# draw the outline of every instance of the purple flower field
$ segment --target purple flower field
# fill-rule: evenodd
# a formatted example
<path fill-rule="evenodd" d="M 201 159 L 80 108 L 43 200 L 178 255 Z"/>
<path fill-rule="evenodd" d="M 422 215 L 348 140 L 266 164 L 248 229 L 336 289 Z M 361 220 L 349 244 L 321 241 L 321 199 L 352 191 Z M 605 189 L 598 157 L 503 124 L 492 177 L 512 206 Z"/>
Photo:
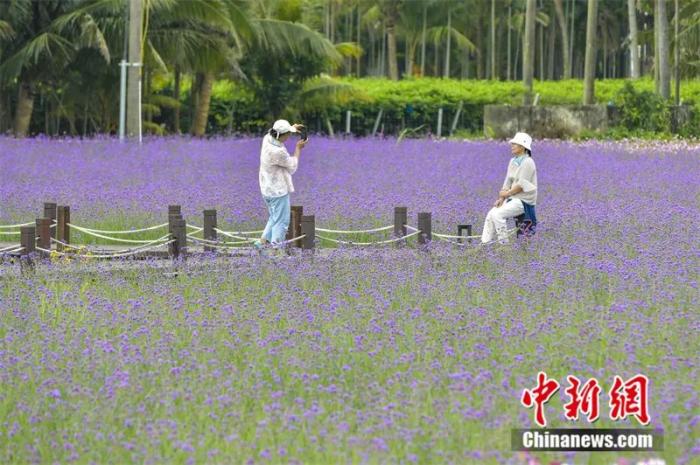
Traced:
<path fill-rule="evenodd" d="M 654 459 L 681 465 L 700 463 L 700 310 L 698 276 L 700 261 L 700 147 L 681 143 L 573 143 L 546 141 L 533 145 L 539 180 L 538 233 L 534 238 L 499 247 L 463 248 L 436 242 L 425 248 L 338 250 L 317 256 L 270 259 L 255 257 L 224 261 L 205 258 L 188 261 L 176 276 L 150 264 L 116 270 L 106 264 L 64 269 L 61 264 L 40 264 L 35 275 L 22 275 L 9 263 L 0 277 L 0 463 L 355 464 L 569 463 L 611 465 Z M 168 204 L 181 204 L 186 219 L 201 226 L 201 210 L 215 207 L 224 227 L 260 228 L 266 219 L 257 184 L 259 140 L 152 139 L 138 147 L 111 140 L 0 140 L 0 225 L 34 220 L 46 200 L 71 206 L 72 222 L 90 227 L 140 227 L 165 222 Z M 504 142 L 438 142 L 425 140 L 315 139 L 303 153 L 292 199 L 324 227 L 354 229 L 392 224 L 394 206 L 407 206 L 412 226 L 419 211 L 433 212 L 433 231 L 455 234 L 457 223 L 472 223 L 478 232 L 503 180 L 510 150 Z M 532 388 L 541 369 L 563 385 L 545 409 L 550 427 L 587 427 L 589 423 L 566 421 L 563 412 L 565 376 L 596 377 L 603 387 L 599 427 L 640 427 L 635 418 L 614 422 L 608 418 L 608 393 L 615 375 L 626 379 L 640 372 L 650 379 L 650 426 L 664 429 L 665 451 L 650 453 L 546 453 L 527 455 L 510 451 L 510 429 L 534 427 L 534 412 L 519 405 L 522 389 Z"/>

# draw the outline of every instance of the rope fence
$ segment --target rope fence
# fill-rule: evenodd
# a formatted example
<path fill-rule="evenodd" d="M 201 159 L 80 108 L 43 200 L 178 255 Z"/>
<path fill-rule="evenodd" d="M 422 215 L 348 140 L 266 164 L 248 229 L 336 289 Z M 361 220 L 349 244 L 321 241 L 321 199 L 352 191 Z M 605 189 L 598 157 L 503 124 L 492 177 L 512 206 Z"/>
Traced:
<path fill-rule="evenodd" d="M 20 236 L 20 244 L 6 245 L 0 249 L 0 254 L 19 253 L 24 256 L 36 251 L 61 256 L 98 258 L 103 259 L 127 257 L 145 253 L 161 247 L 168 247 L 167 256 L 176 258 L 197 253 L 197 249 L 188 247 L 188 243 L 201 247 L 205 252 L 224 251 L 261 250 L 259 245 L 251 245 L 259 239 L 251 236 L 262 234 L 263 230 L 242 231 L 226 230 L 218 228 L 216 210 L 203 210 L 203 226 L 186 223 L 179 205 L 168 205 L 168 222 L 140 228 L 124 230 L 112 230 L 92 228 L 75 224 L 70 220 L 70 206 L 58 206 L 54 203 L 44 203 L 44 216 L 33 222 L 10 225 L 0 225 L 0 236 Z M 432 232 L 432 216 L 430 212 L 421 212 L 417 214 L 418 223 L 415 227 L 408 224 L 407 207 L 395 207 L 393 224 L 368 229 L 348 230 L 316 227 L 315 215 L 304 215 L 302 206 L 291 206 L 290 225 L 285 240 L 270 247 L 296 247 L 312 251 L 322 241 L 337 245 L 362 247 L 393 245 L 400 246 L 406 244 L 409 239 L 415 238 L 418 244 L 426 244 L 434 239 L 462 247 L 480 248 L 483 243 L 474 244 L 473 240 L 480 239 L 482 235 L 471 235 L 472 224 L 457 224 L 457 235 Z M 128 248 L 101 248 L 71 243 L 71 231 L 107 241 L 126 244 Z M 332 236 L 368 235 L 392 232 L 392 237 L 374 241 L 355 241 Z M 119 237 L 166 229 L 167 233 L 155 239 L 142 239 Z M 523 226 L 516 217 L 516 228 L 508 231 L 507 238 L 522 234 Z M 162 256 L 159 251 L 152 256 Z"/>
<path fill-rule="evenodd" d="M 421 234 L 421 230 L 416 230 L 416 231 L 408 235 L 387 240 L 372 242 L 358 242 L 338 240 L 323 236 L 317 234 L 316 237 L 320 239 L 343 245 L 365 246 L 380 245 L 390 244 L 399 242 L 404 241 L 407 239 Z"/>
<path fill-rule="evenodd" d="M 356 234 L 367 234 L 385 231 L 393 229 L 395 225 L 391 225 L 372 229 L 362 230 L 336 230 L 320 228 L 316 228 L 316 230 L 324 233 L 328 233 L 345 235 Z"/>

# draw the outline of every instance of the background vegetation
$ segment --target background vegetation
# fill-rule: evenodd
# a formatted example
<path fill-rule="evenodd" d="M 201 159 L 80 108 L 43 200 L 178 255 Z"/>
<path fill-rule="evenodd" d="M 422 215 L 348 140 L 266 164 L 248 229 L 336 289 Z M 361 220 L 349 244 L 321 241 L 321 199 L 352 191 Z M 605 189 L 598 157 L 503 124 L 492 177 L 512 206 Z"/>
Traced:
<path fill-rule="evenodd" d="M 527 103 L 539 93 L 539 104 L 580 103 L 595 79 L 595 102 L 613 103 L 624 79 L 641 79 L 633 88 L 662 96 L 656 105 L 645 105 L 645 98 L 618 98 L 629 112 L 655 111 L 652 121 L 668 120 L 671 104 L 698 102 L 696 80 L 700 63 L 700 0 L 641 0 L 588 2 L 577 0 L 137 0 L 144 4 L 140 31 L 144 130 L 159 134 L 188 132 L 200 136 L 206 133 L 259 132 L 275 117 L 304 118 L 318 131 L 345 130 L 345 110 L 352 110 L 354 133 L 369 134 L 381 108 L 384 134 L 410 130 L 423 134 L 435 129 L 437 108 L 444 108 L 446 133 L 461 101 L 462 109 L 456 130 L 476 133 L 481 129 L 482 106 L 487 103 Z M 80 135 L 117 132 L 119 113 L 119 60 L 127 58 L 129 3 L 121 0 L 11 0 L 0 3 L 0 131 L 17 134 Z M 668 132 L 668 123 L 644 126 L 627 117 L 621 127 L 627 131 Z M 594 49 L 592 67 L 586 75 L 585 49 Z M 677 101 L 675 97 L 675 72 L 682 81 Z M 681 132 L 688 135 L 698 131 L 696 121 Z M 598 7 L 593 13 L 586 8 L 593 3 Z M 586 27 L 597 33 L 588 37 Z"/>

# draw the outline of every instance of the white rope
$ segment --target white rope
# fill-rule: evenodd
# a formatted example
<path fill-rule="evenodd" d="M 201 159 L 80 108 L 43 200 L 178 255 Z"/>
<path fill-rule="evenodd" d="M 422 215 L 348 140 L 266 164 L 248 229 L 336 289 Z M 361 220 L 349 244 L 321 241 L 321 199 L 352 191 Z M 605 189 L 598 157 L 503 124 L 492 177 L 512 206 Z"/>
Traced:
<path fill-rule="evenodd" d="M 137 240 L 118 238 L 106 236 L 83 229 L 85 228 L 80 227 L 67 223 L 68 226 L 75 229 L 88 235 L 105 239 L 118 242 L 136 244 L 147 244 L 152 243 L 152 240 Z"/>
<path fill-rule="evenodd" d="M 253 239 L 235 235 L 231 233 L 226 231 L 220 230 L 218 228 L 214 228 L 214 232 L 215 231 L 228 237 L 231 238 L 244 241 L 253 242 L 258 239 Z"/>
<path fill-rule="evenodd" d="M 284 245 L 298 241 L 306 237 L 306 234 L 301 234 L 303 235 L 278 243 L 274 243 L 271 245 L 275 246 Z"/>
<path fill-rule="evenodd" d="M 371 229 L 363 230 L 356 230 L 352 231 L 346 230 L 335 230 L 319 228 L 315 228 L 315 230 L 326 233 L 339 234 L 356 234 L 369 233 L 380 232 L 388 230 L 393 229 L 393 224 L 388 226 Z"/>
<path fill-rule="evenodd" d="M 442 239 L 470 239 L 481 238 L 481 235 L 476 235 L 466 236 L 441 234 L 433 232 L 432 235 Z"/>
<path fill-rule="evenodd" d="M 195 234 L 204 230 L 202 229 L 204 228 L 196 226 L 188 224 L 186 224 L 187 228 L 191 229 L 193 231 L 189 234 Z"/>
<path fill-rule="evenodd" d="M 215 241 L 204 239 L 194 237 L 190 235 L 186 236 L 194 242 L 205 245 L 216 246 L 225 246 L 245 244 L 250 244 L 251 240 L 237 241 L 228 242 L 222 241 Z"/>
<path fill-rule="evenodd" d="M 404 225 L 405 228 L 409 230 L 416 231 L 418 231 L 418 229 L 413 227 L 409 225 Z"/>
<path fill-rule="evenodd" d="M 118 250 L 114 253 L 122 253 L 135 251 L 139 251 L 147 248 L 158 243 L 168 239 L 170 236 L 169 234 L 161 237 L 152 241 L 141 246 Z M 86 250 L 92 252 L 98 251 L 103 252 L 107 250 L 103 249 L 91 249 L 86 246 L 75 246 L 64 242 L 54 238 L 50 238 L 52 242 L 59 244 L 65 247 L 77 250 Z M 166 243 L 170 243 L 175 240 L 173 239 Z M 157 245 L 163 245 L 162 243 Z"/>
<path fill-rule="evenodd" d="M 361 246 L 380 245 L 393 243 L 401 241 L 417 235 L 422 231 L 418 230 L 415 232 L 401 237 L 388 240 L 381 241 L 375 242 L 355 242 L 338 240 L 323 236 L 316 235 L 317 238 L 329 241 L 335 243 L 340 244 Z"/>
<path fill-rule="evenodd" d="M 221 230 L 217 228 L 214 228 L 214 230 L 223 234 L 230 234 L 249 235 L 262 234 L 265 230 L 247 231 L 227 231 Z"/>
<path fill-rule="evenodd" d="M 169 225 L 165 223 L 149 227 L 139 229 L 129 230 L 120 230 L 116 231 L 93 229 L 87 228 L 74 225 L 70 223 L 67 223 L 69 227 L 71 227 L 81 231 L 86 232 L 106 234 L 117 234 L 115 235 L 124 234 L 130 234 L 160 229 Z"/>
<path fill-rule="evenodd" d="M 12 252 L 21 247 L 16 245 L 14 245 L 0 249 L 0 253 L 9 252 L 7 253 Z"/>
<path fill-rule="evenodd" d="M 245 241 L 240 241 L 242 242 L 220 243 L 212 243 L 202 244 L 212 248 L 221 249 L 232 250 L 241 249 L 247 249 L 251 247 L 234 247 L 227 245 L 223 245 L 226 244 L 249 244 L 249 242 Z M 198 242 L 198 240 L 194 239 L 193 238 L 194 242 Z"/>
<path fill-rule="evenodd" d="M 170 241 L 145 248 L 141 248 L 137 250 L 133 249 L 129 252 L 122 252 L 113 254 L 95 255 L 88 255 L 69 253 L 54 251 L 49 250 L 37 247 L 37 250 L 50 254 L 56 254 L 60 256 L 66 256 L 76 258 L 96 258 L 100 259 L 105 258 L 105 259 L 114 258 L 121 258 L 135 255 L 141 253 L 163 246 L 164 246 L 176 241 L 172 238 Z"/>
<path fill-rule="evenodd" d="M 0 235 L 19 235 L 22 233 L 18 231 L 17 232 L 7 231 L 9 232 L 0 231 Z"/>
<path fill-rule="evenodd" d="M 30 222 L 26 223 L 10 225 L 0 225 L 0 229 L 14 229 L 25 226 L 30 226 L 35 224 L 35 222 Z"/>
<path fill-rule="evenodd" d="M 10 250 L 4 250 L 0 251 L 0 255 L 12 254 L 20 252 L 25 249 L 23 248 L 25 247 L 20 247 Z"/>

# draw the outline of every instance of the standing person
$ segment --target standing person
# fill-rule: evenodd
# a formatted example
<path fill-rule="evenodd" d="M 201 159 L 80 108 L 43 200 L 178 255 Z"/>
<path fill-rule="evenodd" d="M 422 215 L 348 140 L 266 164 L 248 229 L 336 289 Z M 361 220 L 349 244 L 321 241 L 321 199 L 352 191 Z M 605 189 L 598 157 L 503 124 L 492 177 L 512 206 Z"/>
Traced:
<path fill-rule="evenodd" d="M 507 219 L 519 216 L 523 214 L 531 221 L 533 228 L 536 224 L 535 206 L 537 199 L 537 173 L 531 150 L 532 138 L 526 133 L 518 132 L 510 141 L 512 157 L 508 165 L 506 177 L 498 197 L 492 208 L 487 214 L 482 234 L 482 243 L 487 243 L 493 241 L 496 235 L 501 242 L 507 242 L 508 238 L 507 229 Z"/>
<path fill-rule="evenodd" d="M 297 142 L 294 154 L 291 157 L 283 143 L 293 134 L 302 131 L 303 125 L 299 124 L 291 125 L 287 120 L 277 120 L 270 131 L 264 137 L 262 144 L 260 158 L 259 181 L 262 196 L 268 208 L 269 218 L 261 237 L 254 245 L 259 249 L 268 243 L 275 244 L 284 242 L 290 219 L 290 193 L 294 191 L 292 176 L 297 170 L 301 152 L 308 141 L 303 139 Z"/>

